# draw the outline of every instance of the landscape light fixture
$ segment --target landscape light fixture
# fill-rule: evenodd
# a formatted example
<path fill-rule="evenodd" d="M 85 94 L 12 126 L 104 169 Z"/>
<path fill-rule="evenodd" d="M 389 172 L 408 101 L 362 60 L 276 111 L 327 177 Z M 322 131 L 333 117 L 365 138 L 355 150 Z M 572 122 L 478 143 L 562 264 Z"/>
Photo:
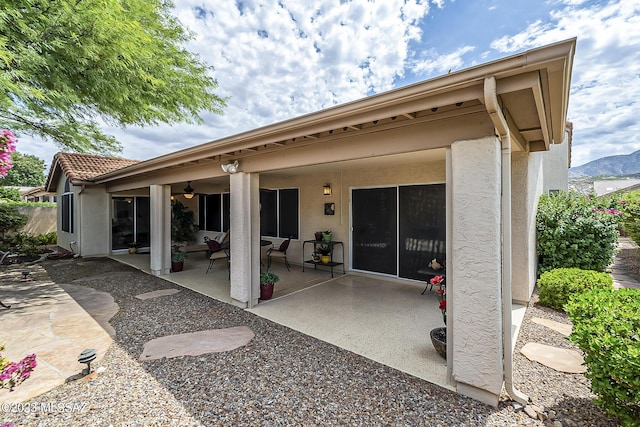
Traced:
<path fill-rule="evenodd" d="M 191 181 L 188 181 L 188 183 L 187 187 L 184 188 L 184 192 L 183 196 L 187 199 L 190 199 L 194 197 L 194 189 L 190 186 Z"/>
<path fill-rule="evenodd" d="M 328 196 L 330 196 L 332 194 L 331 189 L 331 185 L 329 184 L 327 184 L 323 186 L 323 195 Z"/>
<path fill-rule="evenodd" d="M 227 164 L 222 164 L 221 167 L 224 172 L 232 174 L 236 173 L 238 170 L 239 163 L 237 160 Z"/>

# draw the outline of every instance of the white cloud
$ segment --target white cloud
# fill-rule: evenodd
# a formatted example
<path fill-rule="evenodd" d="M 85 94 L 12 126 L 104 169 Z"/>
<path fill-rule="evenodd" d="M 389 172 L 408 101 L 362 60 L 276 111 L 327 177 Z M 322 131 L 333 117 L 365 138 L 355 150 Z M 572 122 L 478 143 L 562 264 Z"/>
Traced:
<path fill-rule="evenodd" d="M 599 157 L 617 154 L 627 154 L 640 149 L 640 125 L 637 118 L 640 112 L 640 106 L 637 101 L 640 97 L 640 3 L 636 1 L 624 1 L 586 6 L 580 1 L 565 1 L 562 8 L 552 11 L 549 22 L 536 21 L 520 33 L 495 40 L 491 46 L 501 52 L 510 53 L 527 48 L 538 46 L 573 37 L 578 38 L 573 71 L 572 86 L 568 119 L 574 122 L 574 144 L 572 164 L 576 166 Z"/>
<path fill-rule="evenodd" d="M 403 75 L 408 56 L 409 42 L 420 38 L 419 21 L 429 12 L 428 2 L 419 0 L 390 0 L 380 1 L 354 0 L 337 5 L 332 0 L 317 0 L 309 2 L 265 0 L 245 0 L 241 2 L 218 2 L 214 8 L 206 1 L 183 0 L 176 3 L 176 13 L 181 22 L 197 34 L 197 39 L 189 44 L 189 48 L 215 67 L 215 75 L 220 85 L 218 93 L 222 96 L 229 96 L 230 100 L 223 116 L 209 116 L 203 126 L 177 126 L 156 131 L 152 129 L 128 130 L 126 134 L 113 130 L 125 143 L 125 156 L 141 158 L 168 152 L 166 145 L 190 146 L 364 97 L 369 94 L 393 89 L 394 78 Z M 153 147 L 139 147 L 146 134 L 156 142 Z"/>

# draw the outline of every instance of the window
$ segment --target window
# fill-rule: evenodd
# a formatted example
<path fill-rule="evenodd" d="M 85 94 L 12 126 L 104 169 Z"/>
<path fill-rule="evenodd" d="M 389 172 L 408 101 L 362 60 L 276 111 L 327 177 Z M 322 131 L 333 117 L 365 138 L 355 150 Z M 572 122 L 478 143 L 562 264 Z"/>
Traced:
<path fill-rule="evenodd" d="M 223 194 L 215 194 L 199 195 L 199 230 L 214 231 L 220 232 L 229 230 L 230 225 L 230 196 L 228 192 Z"/>
<path fill-rule="evenodd" d="M 260 213 L 261 235 L 264 236 L 286 238 L 291 237 L 295 239 L 299 238 L 299 191 L 296 187 L 295 189 L 280 189 L 276 190 L 266 189 L 260 189 Z"/>
<path fill-rule="evenodd" d="M 71 192 L 69 180 L 67 179 L 65 183 L 64 193 L 61 198 L 61 202 L 62 204 L 61 209 L 62 223 L 61 227 L 63 232 L 74 233 L 74 206 L 73 193 Z"/>

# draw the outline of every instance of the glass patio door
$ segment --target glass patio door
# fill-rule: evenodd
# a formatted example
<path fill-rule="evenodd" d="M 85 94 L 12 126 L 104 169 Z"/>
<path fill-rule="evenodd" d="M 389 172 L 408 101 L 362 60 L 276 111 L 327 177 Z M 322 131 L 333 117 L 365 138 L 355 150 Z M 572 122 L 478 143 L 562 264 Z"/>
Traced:
<path fill-rule="evenodd" d="M 393 275 L 397 275 L 397 187 L 387 188 L 359 189 L 352 190 L 352 265 L 353 269 Z"/>
<path fill-rule="evenodd" d="M 135 241 L 140 247 L 148 247 L 150 244 L 150 206 L 148 197 L 112 197 L 112 250 L 127 249 L 130 243 Z"/>
<path fill-rule="evenodd" d="M 417 274 L 418 270 L 424 267 L 434 258 L 444 263 L 446 251 L 446 199 L 445 184 L 429 184 L 352 190 L 352 269 L 387 274 L 403 278 L 424 280 L 424 276 Z"/>

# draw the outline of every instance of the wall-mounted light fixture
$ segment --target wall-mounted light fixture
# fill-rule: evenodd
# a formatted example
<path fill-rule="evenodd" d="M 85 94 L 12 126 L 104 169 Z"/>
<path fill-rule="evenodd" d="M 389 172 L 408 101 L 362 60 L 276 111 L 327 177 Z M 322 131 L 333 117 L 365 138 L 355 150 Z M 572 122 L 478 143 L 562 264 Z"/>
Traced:
<path fill-rule="evenodd" d="M 327 184 L 323 186 L 323 195 L 328 196 L 330 196 L 332 193 L 331 189 L 331 185 L 329 184 Z"/>
<path fill-rule="evenodd" d="M 187 199 L 190 199 L 194 197 L 194 189 L 190 186 L 191 181 L 188 181 L 188 183 L 187 187 L 184 188 L 184 192 L 183 196 Z"/>
<path fill-rule="evenodd" d="M 224 172 L 232 174 L 236 173 L 238 170 L 239 163 L 237 160 L 233 162 L 228 164 L 222 164 L 221 167 Z"/>

